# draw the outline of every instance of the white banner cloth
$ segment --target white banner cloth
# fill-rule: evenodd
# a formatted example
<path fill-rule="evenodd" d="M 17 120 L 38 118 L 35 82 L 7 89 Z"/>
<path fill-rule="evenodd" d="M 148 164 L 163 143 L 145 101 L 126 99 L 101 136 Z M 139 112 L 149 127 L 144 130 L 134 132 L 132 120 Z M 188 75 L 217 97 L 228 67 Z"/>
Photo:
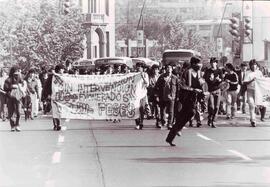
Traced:
<path fill-rule="evenodd" d="M 136 119 L 139 115 L 139 110 L 140 100 L 145 97 L 147 92 L 142 80 L 140 73 L 130 73 L 125 75 L 121 74 L 103 75 L 54 75 L 52 83 L 52 97 L 53 113 L 54 113 L 61 118 L 78 119 L 88 119 L 92 120 L 111 119 Z"/>
<path fill-rule="evenodd" d="M 256 78 L 255 81 L 255 104 L 257 105 L 270 106 L 270 78 L 268 77 L 262 77 L 260 78 Z"/>

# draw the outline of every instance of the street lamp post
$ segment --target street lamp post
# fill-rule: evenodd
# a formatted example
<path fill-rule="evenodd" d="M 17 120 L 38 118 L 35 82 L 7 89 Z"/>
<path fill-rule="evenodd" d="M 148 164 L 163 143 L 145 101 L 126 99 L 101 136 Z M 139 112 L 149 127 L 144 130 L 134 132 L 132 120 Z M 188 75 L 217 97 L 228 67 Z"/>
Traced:
<path fill-rule="evenodd" d="M 216 37 L 217 35 L 216 47 L 218 55 L 217 56 L 219 56 L 219 55 L 222 56 L 223 45 L 223 41 L 222 30 L 222 24 L 226 10 L 226 9 L 228 5 L 232 5 L 232 3 L 226 3 L 224 7 L 224 8 L 221 20 L 219 26 L 218 31 Z M 219 37 L 220 32 L 221 34 Z M 222 46 L 220 46 L 221 44 Z M 219 49 L 220 48 L 222 49 Z"/>

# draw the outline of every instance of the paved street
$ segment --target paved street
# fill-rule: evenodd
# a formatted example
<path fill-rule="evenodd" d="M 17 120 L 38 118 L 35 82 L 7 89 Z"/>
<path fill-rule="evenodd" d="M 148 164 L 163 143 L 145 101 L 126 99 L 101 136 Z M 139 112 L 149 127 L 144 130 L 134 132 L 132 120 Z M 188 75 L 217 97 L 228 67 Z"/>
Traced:
<path fill-rule="evenodd" d="M 163 141 L 168 131 L 155 129 L 153 120 L 147 120 L 144 130 L 134 130 L 134 121 L 123 121 L 119 123 L 114 123 L 102 121 L 86 121 L 76 120 L 66 121 L 67 130 L 60 132 L 51 131 L 51 118 L 41 117 L 32 121 L 22 122 L 22 132 L 11 132 L 7 122 L 1 122 L 0 131 L 0 186 L 15 187 L 38 187 L 83 186 L 104 187 L 151 186 L 155 187 L 168 186 L 256 186 L 270 186 L 270 119 L 254 128 L 249 127 L 248 118 L 242 117 L 238 120 L 228 121 L 221 119 L 216 129 L 209 128 L 205 125 L 201 128 L 184 128 L 182 137 L 177 137 L 175 142 L 178 147 L 171 147 Z"/>

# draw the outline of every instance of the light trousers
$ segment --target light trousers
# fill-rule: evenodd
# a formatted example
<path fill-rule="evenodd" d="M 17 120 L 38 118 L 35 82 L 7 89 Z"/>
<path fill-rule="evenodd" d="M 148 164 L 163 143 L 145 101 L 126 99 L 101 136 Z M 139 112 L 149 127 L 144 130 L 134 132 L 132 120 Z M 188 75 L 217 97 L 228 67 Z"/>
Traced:
<path fill-rule="evenodd" d="M 256 119 L 255 108 L 255 90 L 251 89 L 247 89 L 247 100 L 249 105 L 250 121 L 254 121 L 254 123 Z"/>

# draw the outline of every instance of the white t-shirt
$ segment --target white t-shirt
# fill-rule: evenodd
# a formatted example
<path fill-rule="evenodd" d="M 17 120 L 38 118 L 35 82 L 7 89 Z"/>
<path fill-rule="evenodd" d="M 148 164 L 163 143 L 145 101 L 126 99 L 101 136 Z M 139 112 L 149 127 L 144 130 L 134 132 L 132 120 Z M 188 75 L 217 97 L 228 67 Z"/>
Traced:
<path fill-rule="evenodd" d="M 254 72 L 252 71 L 248 71 L 247 70 L 246 75 L 244 79 L 244 82 L 246 82 L 250 81 L 255 78 L 262 77 L 263 77 L 263 75 L 261 71 L 259 70 L 255 70 Z M 255 83 L 254 81 L 252 82 L 251 83 L 247 85 L 247 89 L 255 89 Z"/>

